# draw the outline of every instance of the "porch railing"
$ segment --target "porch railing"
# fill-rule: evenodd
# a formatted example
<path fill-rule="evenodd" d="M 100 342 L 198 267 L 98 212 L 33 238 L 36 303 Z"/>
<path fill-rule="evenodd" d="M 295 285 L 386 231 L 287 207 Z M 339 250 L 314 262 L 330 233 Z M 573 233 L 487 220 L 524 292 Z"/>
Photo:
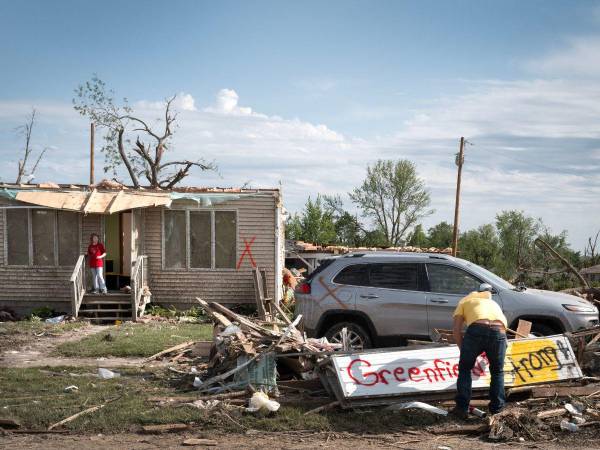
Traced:
<path fill-rule="evenodd" d="M 148 284 L 148 258 L 145 254 L 137 257 L 131 276 L 131 292 L 132 320 L 136 321 L 138 317 L 143 314 L 147 302 L 144 296 L 144 288 L 147 288 Z"/>
<path fill-rule="evenodd" d="M 70 280 L 72 284 L 72 313 L 73 317 L 78 317 L 79 309 L 86 291 L 86 283 L 85 260 L 85 256 L 83 254 L 79 256 L 72 274 Z"/>

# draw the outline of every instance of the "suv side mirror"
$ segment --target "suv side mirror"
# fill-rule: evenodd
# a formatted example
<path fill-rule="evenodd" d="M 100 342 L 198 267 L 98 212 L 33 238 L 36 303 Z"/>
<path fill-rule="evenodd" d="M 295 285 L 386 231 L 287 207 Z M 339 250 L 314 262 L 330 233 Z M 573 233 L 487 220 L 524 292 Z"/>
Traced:
<path fill-rule="evenodd" d="M 488 283 L 481 283 L 478 290 L 479 292 L 483 292 L 487 291 L 491 293 L 494 293 L 495 291 L 493 287 L 493 286 Z"/>

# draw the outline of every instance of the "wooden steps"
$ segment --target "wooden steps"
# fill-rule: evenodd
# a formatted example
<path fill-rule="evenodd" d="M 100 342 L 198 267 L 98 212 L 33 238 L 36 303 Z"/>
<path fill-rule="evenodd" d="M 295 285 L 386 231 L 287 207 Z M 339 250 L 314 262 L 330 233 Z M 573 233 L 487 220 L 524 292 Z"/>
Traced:
<path fill-rule="evenodd" d="M 132 320 L 131 295 L 120 292 L 110 292 L 104 295 L 100 294 L 85 294 L 79 312 L 79 316 L 88 319 L 93 323 L 101 324 L 102 323 L 113 322 L 119 320 L 123 321 Z"/>

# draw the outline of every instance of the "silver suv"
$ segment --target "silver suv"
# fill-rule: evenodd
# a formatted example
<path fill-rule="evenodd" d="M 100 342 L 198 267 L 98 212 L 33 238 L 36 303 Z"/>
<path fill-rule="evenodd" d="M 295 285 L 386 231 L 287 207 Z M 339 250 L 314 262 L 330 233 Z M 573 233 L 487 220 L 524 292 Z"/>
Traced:
<path fill-rule="evenodd" d="M 436 329 L 452 329 L 453 312 L 459 300 L 469 293 L 477 290 L 482 282 L 492 285 L 493 299 L 502 307 L 510 328 L 515 329 L 519 319 L 532 321 L 532 333 L 538 335 L 550 335 L 599 325 L 598 308 L 579 297 L 560 293 L 514 286 L 486 269 L 464 260 L 441 254 L 374 252 L 362 254 L 352 254 L 323 260 L 318 268 L 296 290 L 297 314 L 302 314 L 305 330 L 311 336 L 325 336 L 331 341 L 340 342 L 342 328 L 347 328 L 349 342 L 354 348 L 392 345 L 408 338 L 429 339 Z"/>

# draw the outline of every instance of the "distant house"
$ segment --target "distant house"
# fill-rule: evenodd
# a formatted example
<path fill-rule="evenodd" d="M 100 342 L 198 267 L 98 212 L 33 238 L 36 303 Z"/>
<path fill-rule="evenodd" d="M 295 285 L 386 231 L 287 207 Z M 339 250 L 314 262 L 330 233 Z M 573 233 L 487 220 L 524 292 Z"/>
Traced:
<path fill-rule="evenodd" d="M 126 188 L 115 183 L 106 182 L 94 187 L 74 185 L 22 185 L 0 184 L 0 308 L 7 307 L 22 313 L 41 306 L 49 306 L 56 310 L 106 320 L 135 318 L 142 312 L 148 299 L 161 305 L 187 308 L 196 304 L 195 298 L 226 303 L 255 303 L 252 267 L 266 270 L 269 295 L 281 296 L 281 273 L 284 261 L 281 197 L 278 189 L 181 188 L 170 191 Z M 85 293 L 90 287 L 85 256 L 91 233 L 97 233 L 107 250 L 105 267 L 109 296 L 92 296 Z"/>
<path fill-rule="evenodd" d="M 592 266 L 581 270 L 580 273 L 588 282 L 600 282 L 600 264 L 598 265 Z"/>

